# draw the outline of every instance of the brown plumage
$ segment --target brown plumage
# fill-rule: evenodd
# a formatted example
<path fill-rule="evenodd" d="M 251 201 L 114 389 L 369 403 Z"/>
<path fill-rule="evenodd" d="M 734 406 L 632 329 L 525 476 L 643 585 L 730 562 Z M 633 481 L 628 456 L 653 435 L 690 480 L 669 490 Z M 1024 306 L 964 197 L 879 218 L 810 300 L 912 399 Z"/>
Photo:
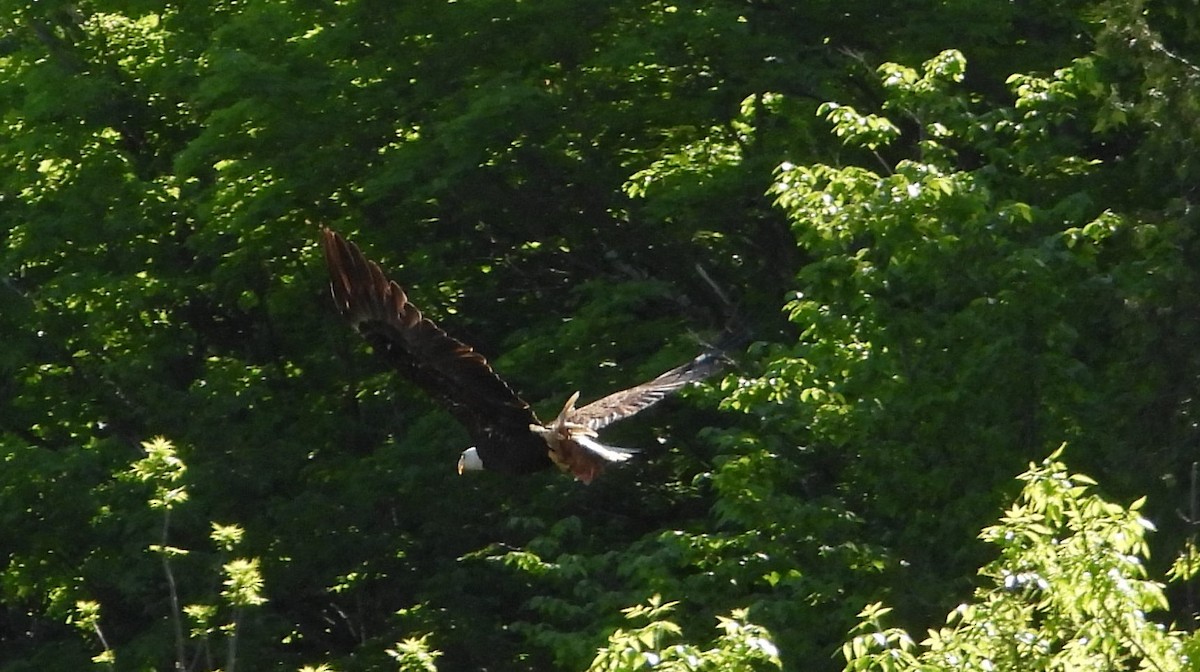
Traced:
<path fill-rule="evenodd" d="M 492 369 L 484 357 L 467 345 L 445 333 L 410 303 L 400 285 L 388 279 L 374 262 L 367 260 L 356 246 L 329 229 L 322 230 L 322 245 L 330 275 L 331 292 L 338 310 L 369 343 L 374 351 L 445 407 L 467 430 L 476 445 L 464 451 L 459 461 L 459 472 L 481 468 L 515 474 L 531 473 L 555 464 L 585 483 L 599 475 L 608 463 L 626 461 L 635 451 L 603 445 L 597 441 L 597 430 L 645 409 L 688 384 L 704 379 L 719 369 L 724 359 L 718 352 L 707 353 L 644 384 L 615 393 L 576 410 L 577 392 L 572 395 L 557 418 L 544 426 L 529 407 Z"/>

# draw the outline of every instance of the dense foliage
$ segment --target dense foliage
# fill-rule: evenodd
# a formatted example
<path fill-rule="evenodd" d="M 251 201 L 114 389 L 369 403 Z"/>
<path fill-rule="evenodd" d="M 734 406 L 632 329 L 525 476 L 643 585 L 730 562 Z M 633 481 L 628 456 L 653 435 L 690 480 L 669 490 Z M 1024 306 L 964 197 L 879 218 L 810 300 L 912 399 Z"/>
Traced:
<path fill-rule="evenodd" d="M 1200 24 L 1190 2 L 1122 0 L 1063 3 L 498 2 L 56 1 L 0 3 L 0 331 L 0 672 L 108 669 L 246 670 L 809 669 L 853 669 L 950 669 L 966 659 L 986 669 L 1042 665 L 1177 669 L 1195 660 L 1200 395 L 1200 214 Z M 643 448 L 643 458 L 586 487 L 552 472 L 524 479 L 453 473 L 467 435 L 421 393 L 382 367 L 331 309 L 316 241 L 321 224 L 340 230 L 389 270 L 427 314 L 479 349 L 546 416 L 577 388 L 585 401 L 667 370 L 731 327 L 742 339 L 733 371 L 612 430 L 613 442 Z"/>
<path fill-rule="evenodd" d="M 981 538 L 1000 547 L 1000 556 L 981 571 L 990 584 L 976 591 L 974 602 L 960 604 L 947 616 L 947 626 L 930 632 L 919 648 L 904 630 L 882 628 L 880 622 L 889 610 L 877 604 L 864 609 L 858 635 L 843 647 L 849 670 L 958 670 L 962 669 L 1037 670 L 1193 669 L 1198 642 L 1194 637 L 1186 644 L 1191 650 L 1184 656 L 1184 638 L 1147 618 L 1147 613 L 1168 607 L 1160 584 L 1146 580 L 1144 562 L 1146 553 L 1145 532 L 1154 526 L 1139 514 L 1143 499 L 1124 509 L 1089 491 L 1096 483 L 1087 476 L 1069 473 L 1055 455 L 1020 476 L 1026 483 L 1019 500 L 996 525 L 985 529 Z"/>

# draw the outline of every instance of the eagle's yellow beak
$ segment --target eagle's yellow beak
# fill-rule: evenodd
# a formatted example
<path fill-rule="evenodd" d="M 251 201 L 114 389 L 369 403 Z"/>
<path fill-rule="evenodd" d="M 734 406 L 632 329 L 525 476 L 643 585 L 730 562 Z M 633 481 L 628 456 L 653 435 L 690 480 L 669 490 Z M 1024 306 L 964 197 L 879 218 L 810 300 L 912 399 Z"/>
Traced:
<path fill-rule="evenodd" d="M 464 473 L 465 467 L 465 458 L 461 456 L 457 464 L 457 471 L 460 476 Z"/>

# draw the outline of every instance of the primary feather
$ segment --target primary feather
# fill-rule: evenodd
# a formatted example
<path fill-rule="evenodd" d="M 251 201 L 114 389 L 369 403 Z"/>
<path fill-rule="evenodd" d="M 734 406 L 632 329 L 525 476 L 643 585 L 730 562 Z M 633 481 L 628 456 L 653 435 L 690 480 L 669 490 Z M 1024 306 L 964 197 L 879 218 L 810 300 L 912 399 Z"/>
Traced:
<path fill-rule="evenodd" d="M 514 473 L 527 473 L 551 466 L 544 442 L 528 431 L 529 424 L 539 422 L 531 409 L 492 369 L 485 358 L 469 346 L 447 334 L 409 302 L 402 288 L 388 279 L 374 262 L 368 261 L 357 247 L 329 229 L 324 229 L 322 243 L 331 279 L 331 289 L 337 308 L 378 354 L 444 406 L 466 428 L 487 468 Z"/>

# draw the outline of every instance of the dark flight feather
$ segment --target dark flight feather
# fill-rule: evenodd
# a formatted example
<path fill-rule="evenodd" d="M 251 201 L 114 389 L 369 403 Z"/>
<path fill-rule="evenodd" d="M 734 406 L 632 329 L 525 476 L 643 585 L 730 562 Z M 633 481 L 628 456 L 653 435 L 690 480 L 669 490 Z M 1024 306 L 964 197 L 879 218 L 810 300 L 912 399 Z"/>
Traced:
<path fill-rule="evenodd" d="M 468 431 L 487 468 L 512 473 L 529 473 L 551 466 L 544 440 L 529 431 L 529 424 L 539 423 L 531 408 L 492 369 L 484 357 L 469 346 L 448 335 L 410 303 L 401 287 L 387 278 L 376 264 L 366 259 L 357 247 L 329 229 L 324 229 L 322 243 L 331 278 L 331 290 L 337 308 L 378 354 L 444 406 Z"/>

